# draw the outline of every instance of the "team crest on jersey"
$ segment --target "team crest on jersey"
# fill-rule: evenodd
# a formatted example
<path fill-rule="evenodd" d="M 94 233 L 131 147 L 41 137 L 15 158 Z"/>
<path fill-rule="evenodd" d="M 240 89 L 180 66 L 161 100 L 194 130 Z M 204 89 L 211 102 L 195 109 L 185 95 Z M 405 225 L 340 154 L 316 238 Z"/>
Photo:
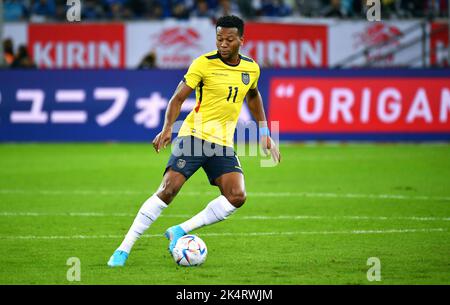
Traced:
<path fill-rule="evenodd" d="M 250 81 L 250 76 L 249 74 L 244 72 L 243 74 L 242 72 L 242 82 L 246 85 L 248 85 Z"/>
<path fill-rule="evenodd" d="M 178 159 L 177 162 L 177 167 L 181 169 L 185 167 L 186 163 L 186 161 L 182 159 Z"/>

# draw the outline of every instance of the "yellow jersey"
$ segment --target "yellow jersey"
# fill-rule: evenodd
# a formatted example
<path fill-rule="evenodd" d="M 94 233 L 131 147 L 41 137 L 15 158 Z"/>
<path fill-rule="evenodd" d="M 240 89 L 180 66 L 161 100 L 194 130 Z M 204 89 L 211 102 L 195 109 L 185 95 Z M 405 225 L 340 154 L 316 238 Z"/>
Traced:
<path fill-rule="evenodd" d="M 200 56 L 193 61 L 183 79 L 186 85 L 196 90 L 196 102 L 195 106 L 185 119 L 179 131 L 178 136 L 193 136 L 214 143 L 225 146 L 233 147 L 233 139 L 234 133 L 243 102 L 249 90 L 257 88 L 260 71 L 258 64 L 252 59 L 239 54 L 240 60 L 237 65 L 231 65 L 224 62 L 216 50 Z"/>

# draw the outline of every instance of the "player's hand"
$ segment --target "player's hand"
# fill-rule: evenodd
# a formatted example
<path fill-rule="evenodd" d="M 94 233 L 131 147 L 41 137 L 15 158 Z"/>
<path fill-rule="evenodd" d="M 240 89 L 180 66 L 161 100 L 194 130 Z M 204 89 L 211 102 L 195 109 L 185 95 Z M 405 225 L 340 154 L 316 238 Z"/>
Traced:
<path fill-rule="evenodd" d="M 171 129 L 165 130 L 163 129 L 154 139 L 152 143 L 154 148 L 158 154 L 162 146 L 162 148 L 166 148 L 167 145 L 170 144 L 172 135 L 172 131 Z"/>
<path fill-rule="evenodd" d="M 271 138 L 270 136 L 262 136 L 261 139 L 261 143 L 263 150 L 266 155 L 270 152 L 271 155 L 273 160 L 277 163 L 281 162 L 281 156 L 280 152 L 275 143 Z"/>

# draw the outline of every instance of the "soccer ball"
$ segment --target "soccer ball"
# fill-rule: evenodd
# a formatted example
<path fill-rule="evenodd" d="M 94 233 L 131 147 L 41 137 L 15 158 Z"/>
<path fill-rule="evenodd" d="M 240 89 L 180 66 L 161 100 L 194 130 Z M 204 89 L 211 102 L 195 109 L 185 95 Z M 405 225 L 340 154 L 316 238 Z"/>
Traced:
<path fill-rule="evenodd" d="M 173 259 L 176 263 L 181 266 L 197 266 L 202 264 L 205 262 L 207 255 L 207 249 L 206 245 L 202 239 L 195 235 L 186 235 L 180 238 L 179 238 L 172 252 Z"/>

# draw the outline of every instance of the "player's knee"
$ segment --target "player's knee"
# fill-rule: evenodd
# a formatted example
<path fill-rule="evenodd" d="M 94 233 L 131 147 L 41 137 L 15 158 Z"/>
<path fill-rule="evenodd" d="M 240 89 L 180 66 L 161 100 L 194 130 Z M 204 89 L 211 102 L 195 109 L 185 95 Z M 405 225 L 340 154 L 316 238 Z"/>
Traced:
<path fill-rule="evenodd" d="M 166 183 L 162 184 L 162 185 L 158 191 L 157 193 L 160 198 L 167 204 L 168 204 L 174 199 L 178 192 L 180 188 L 176 185 L 175 184 L 168 181 Z"/>
<path fill-rule="evenodd" d="M 225 196 L 230 203 L 237 208 L 241 207 L 245 202 L 246 200 L 246 195 L 245 191 L 239 190 L 233 190 L 235 191 L 231 191 L 230 194 L 229 194 Z"/>
<path fill-rule="evenodd" d="M 158 197 L 160 197 L 162 201 L 163 201 L 167 204 L 171 203 L 172 199 L 173 200 L 177 193 L 173 188 L 163 188 L 158 191 Z"/>

